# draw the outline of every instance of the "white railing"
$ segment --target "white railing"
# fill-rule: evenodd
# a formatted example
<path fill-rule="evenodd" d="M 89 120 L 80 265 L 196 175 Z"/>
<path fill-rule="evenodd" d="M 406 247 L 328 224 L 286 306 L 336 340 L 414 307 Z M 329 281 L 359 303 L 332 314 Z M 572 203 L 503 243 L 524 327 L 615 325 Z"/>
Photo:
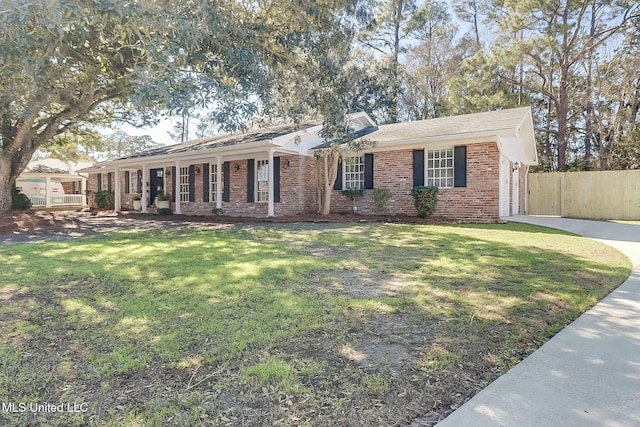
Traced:
<path fill-rule="evenodd" d="M 29 196 L 30 201 L 31 200 L 33 208 L 34 207 L 43 207 L 46 205 L 45 200 L 46 202 L 46 197 L 44 196 Z"/>
<path fill-rule="evenodd" d="M 67 194 L 59 196 L 50 196 L 50 207 L 63 206 L 82 206 L 84 203 L 84 196 L 80 194 Z M 28 196 L 32 203 L 32 206 L 37 207 L 43 207 L 47 206 L 45 196 Z"/>

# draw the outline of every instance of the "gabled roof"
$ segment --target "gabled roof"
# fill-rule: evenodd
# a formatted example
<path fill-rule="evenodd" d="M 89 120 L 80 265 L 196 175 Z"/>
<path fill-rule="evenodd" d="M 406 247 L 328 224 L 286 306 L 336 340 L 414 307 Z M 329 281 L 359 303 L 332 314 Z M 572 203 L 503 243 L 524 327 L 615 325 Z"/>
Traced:
<path fill-rule="evenodd" d="M 364 112 L 350 114 L 348 117 L 354 133 L 354 137 L 374 142 L 373 151 L 404 149 L 427 145 L 444 145 L 469 144 L 487 142 L 496 142 L 501 152 L 509 159 L 527 164 L 537 164 L 537 156 L 531 111 L 530 107 L 519 108 L 392 124 L 379 126 Z M 99 163 L 85 171 L 95 171 L 136 164 L 143 161 L 149 163 L 174 159 L 189 161 L 204 159 L 208 155 L 235 156 L 244 156 L 266 150 L 274 150 L 280 153 L 311 155 L 313 150 L 319 149 L 325 146 L 319 134 L 322 128 L 318 123 L 308 123 L 300 125 L 284 125 L 252 130 L 242 133 L 202 138 L 178 144 L 158 148 L 115 160 Z"/>
<path fill-rule="evenodd" d="M 375 135 L 375 140 L 379 142 L 411 140 L 418 138 L 440 138 L 445 137 L 449 138 L 471 136 L 482 134 L 494 134 L 512 131 L 518 127 L 522 121 L 524 116 L 530 112 L 530 107 L 523 107 L 514 109 L 500 110 L 438 118 L 409 122 L 381 125 Z"/>
<path fill-rule="evenodd" d="M 517 108 L 438 118 L 409 122 L 381 125 L 377 131 L 366 137 L 376 143 L 376 149 L 394 149 L 427 143 L 440 143 L 459 144 L 487 142 L 497 142 L 501 150 L 509 159 L 527 164 L 537 164 L 537 156 L 531 111 L 530 107 Z"/>

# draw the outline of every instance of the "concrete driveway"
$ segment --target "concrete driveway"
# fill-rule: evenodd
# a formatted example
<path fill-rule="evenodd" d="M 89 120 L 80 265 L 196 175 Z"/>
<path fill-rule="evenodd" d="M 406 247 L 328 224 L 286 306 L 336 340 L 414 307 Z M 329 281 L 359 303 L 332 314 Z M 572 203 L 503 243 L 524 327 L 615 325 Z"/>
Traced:
<path fill-rule="evenodd" d="M 516 216 L 505 220 L 546 226 L 571 232 L 598 240 L 619 250 L 629 257 L 634 268 L 627 281 L 514 368 L 499 378 L 440 423 L 439 427 L 530 426 L 550 427 L 554 426 L 571 427 L 595 426 L 622 427 L 640 426 L 640 225 L 550 217 Z"/>

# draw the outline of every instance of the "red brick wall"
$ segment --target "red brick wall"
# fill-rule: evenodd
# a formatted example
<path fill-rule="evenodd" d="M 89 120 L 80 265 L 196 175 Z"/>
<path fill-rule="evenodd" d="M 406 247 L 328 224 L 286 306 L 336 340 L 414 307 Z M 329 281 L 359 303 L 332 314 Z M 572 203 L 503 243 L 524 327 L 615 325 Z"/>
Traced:
<path fill-rule="evenodd" d="M 472 222 L 493 222 L 499 220 L 499 153 L 495 142 L 467 145 L 467 186 L 462 188 L 440 189 L 435 215 L 451 219 Z M 280 158 L 281 202 L 275 203 L 274 212 L 279 215 L 317 212 L 316 189 L 316 158 L 288 155 Z M 416 215 L 410 192 L 413 186 L 413 150 L 374 152 L 374 188 L 388 188 L 392 194 L 386 213 Z M 247 160 L 230 161 L 230 202 L 222 202 L 223 213 L 230 214 L 267 215 L 267 203 L 246 203 Z M 209 214 L 216 205 L 213 201 L 203 202 L 202 164 L 196 164 L 201 172 L 195 176 L 195 202 L 181 202 L 181 212 L 195 214 Z M 373 190 L 365 190 L 365 196 L 356 201 L 358 213 L 365 214 L 379 213 L 375 210 Z M 352 202 L 338 191 L 333 191 L 331 212 L 352 212 Z M 97 188 L 97 174 L 91 174 L 87 187 L 94 192 Z M 521 168 L 521 212 L 524 208 L 524 168 Z M 173 175 L 165 178 L 166 191 L 173 194 Z M 129 195 L 123 195 L 122 208 L 131 207 Z M 124 173 L 121 172 L 121 187 L 124 191 Z M 236 163 L 241 167 L 235 171 Z"/>
<path fill-rule="evenodd" d="M 315 171 L 315 158 L 289 155 L 280 157 L 280 169 L 281 201 L 274 204 L 274 214 L 282 215 L 315 212 L 316 208 Z M 230 202 L 222 202 L 222 210 L 226 214 L 267 215 L 268 207 L 266 202 L 247 203 L 247 160 L 230 161 Z M 203 202 L 203 164 L 195 164 L 196 168 L 200 170 L 200 174 L 195 174 L 195 202 L 180 202 L 181 212 L 187 214 L 210 214 L 217 204 L 213 201 Z M 172 181 L 174 177 L 170 176 L 165 179 L 165 188 L 167 192 L 173 194 Z M 240 169 L 236 171 L 235 165 L 239 165 Z M 176 204 L 172 203 L 172 208 Z"/>
<path fill-rule="evenodd" d="M 434 215 L 451 219 L 474 222 L 493 222 L 499 220 L 499 153 L 495 143 L 483 143 L 467 145 L 467 187 L 439 189 L 438 202 Z M 374 188 L 388 188 L 392 194 L 387 210 L 388 214 L 402 214 L 415 215 L 416 213 L 410 193 L 413 186 L 413 149 L 374 153 Z M 351 212 L 353 203 L 338 191 L 333 190 L 331 212 Z M 373 195 L 373 190 L 365 190 L 365 196 L 356 201 L 358 213 L 367 214 L 376 213 Z"/>

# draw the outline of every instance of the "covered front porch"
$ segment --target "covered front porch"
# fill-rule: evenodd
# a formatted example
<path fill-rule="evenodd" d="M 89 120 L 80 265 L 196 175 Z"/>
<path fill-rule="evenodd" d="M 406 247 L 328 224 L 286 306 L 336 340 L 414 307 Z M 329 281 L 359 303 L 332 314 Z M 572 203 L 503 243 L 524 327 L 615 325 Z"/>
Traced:
<path fill-rule="evenodd" d="M 80 176 L 70 176 L 67 174 L 54 174 L 32 173 L 27 172 L 22 174 L 15 184 L 30 200 L 33 207 L 44 208 L 51 208 L 68 207 L 79 208 L 87 206 L 87 199 L 86 195 L 87 183 L 87 178 Z"/>
<path fill-rule="evenodd" d="M 315 196 L 315 191 L 304 188 L 314 184 L 315 165 L 313 156 L 302 156 L 280 147 L 246 147 L 242 150 L 218 150 L 207 153 L 194 153 L 176 158 L 154 157 L 146 159 L 135 158 L 119 161 L 116 167 L 98 166 L 90 171 L 89 191 L 112 191 L 115 211 L 137 210 L 143 213 L 155 213 L 163 201 L 174 214 L 210 214 L 247 215 L 261 217 L 271 217 L 284 213 L 284 204 L 288 211 L 305 212 L 313 210 L 313 200 L 309 196 Z M 288 191 L 283 195 L 282 185 L 286 185 Z"/>

